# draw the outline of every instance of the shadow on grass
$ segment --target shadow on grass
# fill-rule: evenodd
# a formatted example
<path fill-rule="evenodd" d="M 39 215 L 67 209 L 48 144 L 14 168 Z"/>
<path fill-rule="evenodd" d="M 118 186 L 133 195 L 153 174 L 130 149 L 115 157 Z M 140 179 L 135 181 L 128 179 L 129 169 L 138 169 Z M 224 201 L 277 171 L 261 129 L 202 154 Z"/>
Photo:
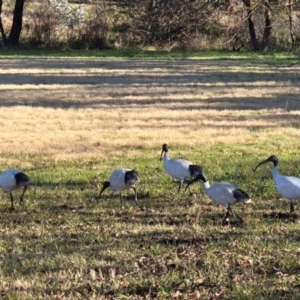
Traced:
<path fill-rule="evenodd" d="M 126 58 L 123 60 L 117 60 L 96 58 L 90 59 L 83 58 L 79 59 L 75 58 L 50 58 L 52 59 L 42 58 L 32 58 L 28 59 L 24 58 L 20 59 L 1 59 L 1 67 L 3 70 L 10 69 L 38 69 L 59 71 L 63 69 L 70 70 L 71 73 L 73 70 L 90 69 L 99 69 L 111 71 L 112 70 L 118 71 L 119 70 L 139 70 L 143 69 L 150 70 L 153 72 L 161 73 L 161 69 L 165 70 L 172 69 L 178 70 L 179 69 L 183 69 L 185 73 L 190 73 L 193 71 L 200 71 L 207 66 L 216 67 L 218 69 L 226 68 L 226 72 L 228 67 L 236 68 L 243 66 L 253 66 L 253 59 L 242 58 L 236 59 L 214 59 L 206 58 L 205 60 L 181 59 L 181 58 L 174 60 L 169 59 L 161 60 L 156 60 L 138 59 L 133 60 Z M 249 64 L 245 64 L 248 60 Z M 262 61 L 257 65 L 261 65 Z M 284 72 L 288 72 L 285 69 Z M 268 75 L 266 72 L 264 75 Z"/>
<path fill-rule="evenodd" d="M 274 211 L 269 213 L 264 213 L 262 214 L 263 218 L 268 220 L 276 222 L 281 220 L 291 222 L 296 222 L 299 220 L 299 216 L 297 213 L 293 213 L 277 212 Z"/>
<path fill-rule="evenodd" d="M 261 96 L 255 100 L 251 97 L 236 97 L 232 98 L 226 97 L 210 98 L 206 100 L 195 99 L 195 100 L 166 98 L 160 100 L 156 100 L 157 95 L 153 91 L 152 99 L 140 101 L 138 100 L 128 98 L 116 101 L 116 99 L 106 100 L 94 100 L 80 101 L 76 100 L 68 101 L 62 99 L 60 100 L 56 100 L 45 94 L 42 99 L 38 99 L 33 101 L 26 99 L 13 100 L 6 97 L 3 99 L 0 98 L 1 102 L 0 107 L 8 107 L 21 106 L 68 109 L 72 108 L 74 109 L 97 108 L 104 106 L 111 108 L 129 108 L 138 105 L 139 109 L 147 109 L 154 106 L 161 105 L 167 110 L 181 110 L 199 110 L 203 111 L 208 110 L 213 110 L 220 111 L 229 110 L 233 111 L 238 110 L 251 110 L 274 109 L 278 109 L 285 110 L 287 106 L 287 111 L 300 110 L 300 101 L 297 100 L 289 101 L 288 106 L 286 96 L 277 94 L 269 98 Z M 295 125 L 300 126 L 295 117 L 296 116 L 286 114 L 278 114 L 258 117 L 261 119 L 282 121 L 295 120 Z M 215 124 L 206 124 L 205 127 L 211 127 L 224 128 L 225 124 L 218 124 L 219 116 L 215 116 Z M 238 124 L 235 124 L 235 127 L 241 128 L 246 126 L 243 121 Z M 166 125 L 159 124 L 151 127 L 156 128 L 161 128 Z M 254 125 L 253 128 L 259 129 L 264 127 L 261 125 Z M 182 125 L 177 125 L 173 124 L 172 127 L 182 127 Z M 40 93 L 37 89 L 31 93 Z M 231 119 L 236 122 L 244 120 Z M 211 120 L 214 121 L 214 116 L 210 116 Z M 163 121 L 169 121 L 166 116 Z M 145 129 L 150 128 L 146 124 Z M 176 107 L 172 104 L 177 103 Z"/>
<path fill-rule="evenodd" d="M 231 110 L 244 109 L 260 109 L 264 108 L 275 109 L 279 108 L 285 109 L 287 98 L 286 94 L 274 94 L 274 82 L 282 82 L 283 86 L 298 87 L 298 79 L 295 75 L 295 71 L 286 69 L 275 69 L 273 74 L 263 72 L 251 71 L 251 65 L 245 65 L 250 67 L 247 72 L 229 73 L 228 68 L 233 68 L 241 67 L 241 62 L 235 61 L 225 61 L 207 60 L 198 62 L 186 60 L 173 62 L 169 61 L 104 61 L 56 60 L 31 59 L 22 61 L 23 68 L 28 69 L 35 68 L 50 69 L 55 70 L 46 74 L 42 72 L 34 74 L 27 73 L 21 74 L 9 72 L 0 78 L 0 84 L 17 85 L 33 84 L 38 85 L 50 85 L 57 84 L 62 86 L 55 89 L 55 93 L 61 93 L 56 101 L 52 92 L 40 98 L 41 90 L 26 87 L 26 93 L 17 97 L 8 97 L 5 93 L 11 94 L 13 90 L 2 88 L 1 107 L 11 107 L 17 105 L 25 105 L 37 107 L 61 108 L 65 109 L 74 108 L 92 108 L 101 105 L 107 105 L 111 107 L 126 107 L 137 104 L 141 107 L 147 108 L 159 102 L 163 104 L 180 102 L 184 105 L 172 109 L 185 110 L 199 109 L 199 100 L 178 99 L 178 94 L 182 94 L 188 88 L 193 90 L 186 91 L 193 94 L 204 89 L 213 92 L 221 81 L 226 83 L 225 88 L 252 90 L 254 85 L 258 82 L 265 82 L 264 89 L 269 89 L 268 97 L 264 98 L 259 96 L 255 102 L 252 97 L 221 97 L 217 99 L 200 100 L 204 105 L 201 109 Z M 94 89 L 101 91 L 103 85 L 114 89 L 109 97 L 95 101 L 79 101 L 63 100 L 64 98 L 69 99 L 69 88 L 62 85 L 76 85 L 80 86 L 91 85 L 87 87 L 87 92 Z M 157 100 L 157 91 L 147 91 L 139 92 L 138 90 L 133 94 L 128 95 L 127 87 L 141 86 L 152 87 L 154 83 L 157 86 L 175 87 L 182 86 L 182 90 L 176 91 L 169 90 L 158 95 L 165 95 L 163 99 Z M 20 69 L 19 61 L 1 61 L 1 69 Z M 289 109 L 299 109 L 299 101 L 290 100 Z M 130 96 L 144 96 L 148 94 L 149 100 L 140 100 L 130 99 Z M 87 73 L 79 73 L 74 75 L 72 71 L 85 69 Z M 115 87 L 123 86 L 125 91 L 119 91 Z M 27 93 L 37 96 L 28 99 Z M 71 71 L 66 73 L 61 72 L 61 68 Z M 169 94 L 176 95 L 175 99 L 171 97 L 167 99 Z M 136 72 L 135 75 L 129 72 Z"/>
<path fill-rule="evenodd" d="M 43 181 L 38 180 L 34 180 L 29 186 L 35 187 L 48 188 L 62 187 L 62 186 L 67 188 L 70 189 L 81 188 L 79 189 L 85 188 L 89 185 L 87 181 L 88 180 L 70 180 L 64 179 L 67 181 L 59 181 L 55 182 L 51 181 L 51 182 L 43 180 Z"/>

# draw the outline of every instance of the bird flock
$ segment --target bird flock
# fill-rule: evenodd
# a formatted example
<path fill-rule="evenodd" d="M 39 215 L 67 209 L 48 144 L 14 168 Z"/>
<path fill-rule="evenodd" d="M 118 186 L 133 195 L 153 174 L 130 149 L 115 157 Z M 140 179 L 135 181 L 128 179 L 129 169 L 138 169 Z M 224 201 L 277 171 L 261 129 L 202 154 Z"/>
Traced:
<path fill-rule="evenodd" d="M 238 223 L 243 223 L 243 219 L 233 212 L 232 206 L 238 203 L 242 203 L 246 204 L 252 202 L 250 196 L 243 190 L 233 184 L 225 182 L 218 182 L 211 185 L 205 175 L 201 166 L 184 159 L 173 159 L 169 158 L 168 145 L 163 143 L 160 159 L 163 159 L 164 170 L 172 177 L 178 181 L 178 185 L 177 196 L 181 190 L 184 182 L 191 195 L 190 185 L 199 181 L 202 185 L 206 194 L 214 203 L 226 207 L 226 212 L 221 224 L 225 225 L 231 214 Z M 138 201 L 138 194 L 136 186 L 141 180 L 139 175 L 136 170 L 125 168 L 117 168 L 111 173 L 109 180 L 104 182 L 98 197 L 99 200 L 103 192 L 109 187 L 111 191 L 119 193 L 122 209 L 123 207 L 123 197 L 122 192 L 127 189 L 132 189 L 134 192 L 134 203 L 139 209 L 143 210 Z M 278 193 L 290 203 L 290 213 L 294 212 L 294 204 L 295 200 L 300 199 L 300 178 L 291 176 L 285 176 L 280 174 L 278 169 L 279 161 L 275 154 L 259 163 L 253 170 L 254 172 L 262 165 L 269 162 L 273 163 L 272 174 Z M 23 204 L 23 198 L 28 186 L 30 183 L 30 177 L 18 169 L 9 169 L 0 173 L 0 186 L 4 191 L 10 195 L 11 205 L 10 209 L 14 211 L 14 199 L 11 191 L 23 188 L 23 191 L 20 197 L 20 204 Z"/>

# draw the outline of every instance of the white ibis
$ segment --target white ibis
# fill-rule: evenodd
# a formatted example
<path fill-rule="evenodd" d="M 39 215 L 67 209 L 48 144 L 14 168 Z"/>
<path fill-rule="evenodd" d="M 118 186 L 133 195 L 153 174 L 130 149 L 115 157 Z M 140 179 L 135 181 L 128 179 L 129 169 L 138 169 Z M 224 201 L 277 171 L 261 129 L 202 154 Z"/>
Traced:
<path fill-rule="evenodd" d="M 272 175 L 276 185 L 276 188 L 279 194 L 290 202 L 290 213 L 294 212 L 294 202 L 295 200 L 300 199 L 300 178 L 295 177 L 291 176 L 284 176 L 279 173 L 278 168 L 279 159 L 274 155 L 271 155 L 270 157 L 263 161 L 258 164 L 253 171 L 255 172 L 259 166 L 260 166 L 265 163 L 271 162 L 274 166 L 272 170 Z"/>
<path fill-rule="evenodd" d="M 162 145 L 162 150 L 160 159 L 162 159 L 162 155 L 164 154 L 163 158 L 165 171 L 172 177 L 179 180 L 179 187 L 177 193 L 179 193 L 182 187 L 183 182 L 187 179 L 192 178 L 202 173 L 202 167 L 198 165 L 196 165 L 189 161 L 184 159 L 170 159 L 169 155 L 168 154 L 168 147 L 167 143 Z M 190 190 L 190 188 L 189 187 L 190 194 L 192 194 Z"/>
<path fill-rule="evenodd" d="M 10 195 L 11 203 L 11 209 L 14 210 L 14 199 L 12 195 L 12 191 L 18 189 L 22 187 L 24 187 L 23 192 L 20 198 L 20 203 L 23 203 L 23 197 L 27 188 L 27 186 L 30 182 L 30 178 L 28 176 L 18 169 L 11 169 L 1 172 L 0 174 L 0 187 L 6 192 Z"/>
<path fill-rule="evenodd" d="M 125 168 L 121 168 L 119 169 L 115 169 L 110 176 L 109 181 L 105 181 L 98 197 L 99 198 L 105 189 L 109 187 L 111 191 L 115 191 L 119 193 L 121 202 L 121 206 L 123 210 L 124 206 L 123 205 L 123 200 L 122 191 L 126 189 L 133 189 L 135 193 L 134 203 L 142 210 L 142 208 L 138 205 L 137 200 L 137 190 L 135 186 L 135 184 L 136 184 L 140 183 L 140 179 L 138 173 L 134 170 Z"/>
<path fill-rule="evenodd" d="M 222 221 L 222 225 L 226 225 L 226 220 L 231 213 L 235 219 L 243 223 L 243 219 L 239 217 L 237 218 L 232 209 L 231 206 L 239 202 L 246 204 L 252 202 L 248 194 L 244 191 L 240 189 L 236 186 L 230 183 L 223 182 L 215 183 L 211 186 L 203 174 L 199 174 L 193 179 L 188 183 L 186 188 L 191 184 L 197 181 L 201 181 L 206 193 L 211 200 L 215 203 L 223 206 L 227 208 L 227 211 Z"/>

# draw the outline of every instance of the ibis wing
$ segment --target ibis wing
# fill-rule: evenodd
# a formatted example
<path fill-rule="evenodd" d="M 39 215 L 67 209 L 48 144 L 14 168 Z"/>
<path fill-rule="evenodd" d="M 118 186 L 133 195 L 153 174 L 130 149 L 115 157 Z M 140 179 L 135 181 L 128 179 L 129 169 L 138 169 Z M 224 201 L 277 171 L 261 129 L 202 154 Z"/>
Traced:
<path fill-rule="evenodd" d="M 249 195 L 244 191 L 238 188 L 237 189 L 233 191 L 233 196 L 237 201 L 238 202 L 244 202 L 250 199 Z"/>
<path fill-rule="evenodd" d="M 187 178 L 191 177 L 189 167 L 189 166 L 193 164 L 189 161 L 182 159 L 170 159 L 172 160 L 168 160 L 164 161 L 164 167 L 168 174 L 173 177 L 178 179 L 183 180 L 186 178 Z"/>
<path fill-rule="evenodd" d="M 27 175 L 22 172 L 20 172 L 15 175 L 16 185 L 19 186 L 27 185 L 30 181 L 30 179 Z"/>
<path fill-rule="evenodd" d="M 109 180 L 110 182 L 110 189 L 113 191 L 121 191 L 140 181 L 140 179 L 136 171 L 131 169 L 123 168 L 119 168 L 121 169 L 115 169 L 112 173 Z"/>
<path fill-rule="evenodd" d="M 5 171 L 0 174 L 0 184 L 1 188 L 7 192 L 12 192 L 10 191 L 16 188 L 16 180 L 15 175 L 19 173 L 21 173 L 21 171 L 17 169 L 11 169 Z"/>
<path fill-rule="evenodd" d="M 300 199 L 300 178 L 295 177 L 291 176 L 279 176 L 279 177 L 275 179 L 276 187 L 280 195 L 285 198 L 289 200 L 293 200 Z"/>
<path fill-rule="evenodd" d="M 190 166 L 189 164 L 189 168 L 191 177 L 194 177 L 202 173 L 203 173 L 202 167 L 198 165 L 191 164 Z"/>
<path fill-rule="evenodd" d="M 125 185 L 131 185 L 139 182 L 140 180 L 138 173 L 134 170 L 130 170 L 125 173 L 125 177 L 124 179 Z"/>
<path fill-rule="evenodd" d="M 228 207 L 228 205 L 232 205 L 238 202 L 245 202 L 250 199 L 248 194 L 234 185 L 229 183 L 224 182 L 214 183 L 211 187 L 205 189 L 207 194 L 215 203 Z"/>
<path fill-rule="evenodd" d="M 110 176 L 109 180 L 110 184 L 110 189 L 113 191 L 120 191 L 124 189 L 125 188 L 125 184 L 124 180 L 126 171 L 130 171 L 130 169 L 120 168 L 119 169 L 115 169 Z"/>

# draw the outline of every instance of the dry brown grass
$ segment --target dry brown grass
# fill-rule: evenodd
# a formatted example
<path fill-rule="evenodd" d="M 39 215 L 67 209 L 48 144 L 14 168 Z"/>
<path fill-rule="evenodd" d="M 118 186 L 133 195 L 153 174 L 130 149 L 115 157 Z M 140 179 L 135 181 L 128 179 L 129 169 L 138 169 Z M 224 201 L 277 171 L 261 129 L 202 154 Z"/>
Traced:
<path fill-rule="evenodd" d="M 184 61 L 119 61 L 66 59 L 18 59 L 1 61 L 0 92 L 1 153 L 11 153 L 48 154 L 60 159 L 64 159 L 95 155 L 105 157 L 108 150 L 115 149 L 115 155 L 121 154 L 121 148 L 137 148 L 131 154 L 137 156 L 140 148 L 160 148 L 161 142 L 168 142 L 179 145 L 193 145 L 206 148 L 217 142 L 238 143 L 247 147 L 274 136 L 280 137 L 280 143 L 287 143 L 286 136 L 299 137 L 299 126 L 294 126 L 299 120 L 299 82 L 300 66 L 282 67 L 275 67 L 264 65 L 253 65 L 239 61 L 188 60 Z"/>

